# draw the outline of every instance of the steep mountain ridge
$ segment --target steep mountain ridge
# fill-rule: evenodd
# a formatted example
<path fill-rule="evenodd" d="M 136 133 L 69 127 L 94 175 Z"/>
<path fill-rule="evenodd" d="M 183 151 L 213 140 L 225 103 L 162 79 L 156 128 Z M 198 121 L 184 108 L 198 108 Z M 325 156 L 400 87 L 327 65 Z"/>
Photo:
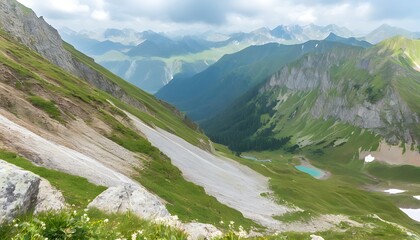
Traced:
<path fill-rule="evenodd" d="M 83 64 L 80 59 L 75 58 L 63 42 L 57 30 L 52 27 L 41 17 L 38 18 L 34 12 L 16 1 L 12 0 L 5 0 L 0 3 L 0 27 L 11 36 L 18 41 L 37 52 L 44 57 L 53 63 L 80 78 L 85 79 L 90 83 L 96 87 L 107 92 L 120 99 L 136 106 L 144 109 L 143 104 L 139 101 L 130 96 L 117 84 L 111 79 L 105 77 L 96 71 L 90 66 Z"/>
<path fill-rule="evenodd" d="M 312 40 L 302 44 L 290 45 L 285 45 L 274 43 L 258 46 L 252 46 L 245 49 L 234 54 L 224 56 L 217 62 L 204 71 L 189 78 L 176 78 L 158 92 L 156 96 L 176 106 L 182 111 L 186 112 L 189 117 L 196 121 L 202 121 L 208 119 L 224 110 L 230 103 L 253 87 L 266 80 L 283 66 L 298 59 L 308 53 L 313 52 L 323 52 L 337 45 L 347 44 L 351 40 L 353 45 L 365 47 L 369 46 L 365 42 L 337 37 L 331 37 L 321 41 Z"/>
<path fill-rule="evenodd" d="M 252 139 L 264 133 L 271 137 L 277 138 L 291 136 L 291 145 L 298 144 L 301 148 L 323 142 L 325 134 L 307 131 L 311 125 L 316 126 L 315 121 L 327 122 L 331 120 L 336 121 L 363 129 L 367 129 L 381 136 L 391 143 L 396 144 L 403 142 L 417 146 L 420 141 L 419 122 L 420 118 L 419 96 L 416 92 L 419 88 L 419 72 L 414 70 L 412 61 L 406 61 L 407 55 L 418 56 L 419 41 L 396 37 L 383 42 L 373 47 L 366 49 L 347 46 L 341 46 L 333 48 L 323 53 L 318 52 L 310 53 L 298 60 L 284 67 L 265 83 L 238 100 L 217 117 L 206 122 L 202 125 L 209 135 L 226 144 L 232 143 L 234 137 L 229 139 L 229 134 L 238 130 L 240 138 Z M 239 116 L 245 114 L 255 116 L 254 120 L 241 120 Z M 244 124 L 250 124 L 253 121 L 252 127 L 243 129 Z M 353 136 L 342 135 L 341 138 L 348 138 Z M 294 131 L 285 130 L 289 128 Z"/>

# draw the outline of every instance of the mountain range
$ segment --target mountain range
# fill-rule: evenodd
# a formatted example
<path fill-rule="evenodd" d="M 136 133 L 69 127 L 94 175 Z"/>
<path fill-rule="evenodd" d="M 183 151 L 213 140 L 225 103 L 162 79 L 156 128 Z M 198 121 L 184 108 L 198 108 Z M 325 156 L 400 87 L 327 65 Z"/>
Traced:
<path fill-rule="evenodd" d="M 237 98 L 245 93 L 249 90 L 268 78 L 283 66 L 296 60 L 308 53 L 323 51 L 332 47 L 337 43 L 343 43 L 363 47 L 368 47 L 372 45 L 364 41 L 359 41 L 353 38 L 344 39 L 334 34 L 330 34 L 325 40 L 318 41 L 314 40 L 302 44 L 292 45 L 286 45 L 275 43 L 271 43 L 259 46 L 253 46 L 233 54 L 224 56 L 217 62 L 202 72 L 188 78 L 176 78 L 167 85 L 162 88 L 155 96 L 169 102 L 188 114 L 188 116 L 194 120 L 199 122 L 209 118 L 222 111 Z"/>
<path fill-rule="evenodd" d="M 406 143 L 412 146 L 418 146 L 419 138 L 418 126 L 419 120 L 418 91 L 418 64 L 416 59 L 418 48 L 418 40 L 411 40 L 400 37 L 395 37 L 373 46 L 365 41 L 360 41 L 353 38 L 341 38 L 331 33 L 325 40 L 308 42 L 296 45 L 283 45 L 274 43 L 247 48 L 237 53 L 225 56 L 204 71 L 189 78 L 176 78 L 158 92 L 156 96 L 175 105 L 200 125 L 213 140 L 231 146 L 241 145 L 235 149 L 252 150 L 252 146 L 263 139 L 291 138 L 290 144 L 303 147 L 325 141 L 322 137 L 317 140 L 317 135 L 304 130 L 315 127 L 308 123 L 321 119 L 326 123 L 330 120 L 373 131 L 392 144 Z M 297 124 L 302 121 L 297 129 L 287 124 Z"/>
<path fill-rule="evenodd" d="M 312 24 L 304 27 L 296 25 L 286 26 L 281 25 L 273 29 L 263 28 L 247 33 L 236 33 L 229 35 L 224 35 L 226 39 L 214 41 L 207 40 L 205 34 L 201 35 L 177 37 L 169 37 L 163 34 L 151 31 L 137 32 L 127 29 L 123 30 L 113 29 L 106 29 L 101 36 L 84 32 L 78 33 L 66 28 L 59 31 L 63 39 L 72 44 L 78 49 L 92 57 L 101 64 L 116 74 L 150 93 L 156 93 L 160 88 L 168 83 L 177 75 L 184 77 L 193 75 L 204 70 L 225 54 L 233 53 L 251 45 L 260 45 L 270 42 L 297 43 L 313 39 L 322 39 L 332 32 L 340 36 L 353 36 L 350 30 L 334 25 L 328 25 L 323 27 Z"/>
<path fill-rule="evenodd" d="M 85 31 L 77 32 L 67 28 L 60 29 L 60 33 L 63 39 L 75 46 L 76 48 L 92 57 L 99 63 L 114 73 L 150 93 L 155 93 L 162 87 L 167 84 L 176 76 L 189 77 L 204 70 L 219 59 L 225 54 L 230 54 L 252 45 L 260 45 L 272 42 L 287 44 L 293 44 L 302 43 L 309 40 L 320 40 L 325 38 L 331 33 L 344 38 L 356 37 L 354 33 L 346 28 L 331 24 L 324 27 L 311 24 L 306 26 L 292 25 L 280 25 L 273 29 L 261 28 L 247 33 L 243 32 L 230 34 L 206 33 L 187 36 L 169 36 L 151 31 L 137 32 L 130 29 L 107 29 L 102 33 L 94 33 Z M 371 43 L 376 43 L 387 38 L 399 35 L 411 38 L 418 38 L 420 34 L 387 25 L 382 25 L 365 36 L 357 39 L 367 41 Z"/>

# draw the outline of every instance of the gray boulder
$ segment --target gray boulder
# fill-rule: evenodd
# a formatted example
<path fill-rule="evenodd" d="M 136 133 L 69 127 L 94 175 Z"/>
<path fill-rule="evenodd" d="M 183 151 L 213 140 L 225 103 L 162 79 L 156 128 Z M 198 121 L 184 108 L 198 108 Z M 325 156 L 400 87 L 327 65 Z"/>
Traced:
<path fill-rule="evenodd" d="M 51 186 L 49 182 L 32 173 L 2 160 L 0 160 L 0 222 L 10 221 L 18 215 L 33 211 L 36 213 L 49 210 L 59 210 L 65 208 L 64 198 L 60 192 Z"/>
<path fill-rule="evenodd" d="M 189 239 L 210 239 L 222 235 L 222 232 L 212 225 L 200 223 L 183 223 L 178 220 L 176 216 L 171 216 L 167 210 L 162 200 L 149 192 L 143 187 L 139 185 L 129 184 L 115 187 L 111 187 L 96 197 L 88 206 L 88 208 L 96 208 L 109 213 L 121 213 L 130 212 L 144 219 L 147 219 L 159 223 L 174 227 L 184 231 L 189 235 Z"/>
<path fill-rule="evenodd" d="M 35 214 L 46 211 L 56 211 L 64 209 L 66 207 L 65 202 L 64 195 L 63 197 L 62 193 L 55 188 L 46 180 L 45 179 L 41 179 L 38 192 L 36 204 L 34 212 Z"/>
<path fill-rule="evenodd" d="M 214 226 L 210 224 L 206 224 L 194 222 L 190 223 L 186 223 L 181 226 L 181 230 L 185 231 L 188 235 L 188 239 L 192 240 L 203 239 L 213 239 L 217 237 L 221 237 L 223 234 L 221 231 Z"/>
<path fill-rule="evenodd" d="M 131 212 L 142 218 L 152 220 L 158 218 L 162 218 L 170 216 L 163 202 L 156 196 L 152 194 L 142 187 L 138 185 L 121 185 L 123 186 L 111 187 L 109 188 L 95 198 L 88 206 L 88 208 L 96 208 L 111 213 L 118 213 Z"/>
<path fill-rule="evenodd" d="M 38 192 L 39 190 L 40 178 L 30 172 L 22 170 L 0 159 L 0 222 L 9 221 L 18 215 L 23 214 L 35 208 Z"/>

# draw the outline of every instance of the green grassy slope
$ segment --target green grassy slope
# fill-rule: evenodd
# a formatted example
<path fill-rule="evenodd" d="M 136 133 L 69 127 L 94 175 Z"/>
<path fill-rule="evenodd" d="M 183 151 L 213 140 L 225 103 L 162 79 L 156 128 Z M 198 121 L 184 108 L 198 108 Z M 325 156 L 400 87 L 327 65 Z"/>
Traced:
<path fill-rule="evenodd" d="M 123 89 L 128 95 L 146 106 L 148 113 L 148 115 L 128 105 L 117 102 L 118 107 L 128 111 L 135 115 L 147 123 L 155 125 L 172 133 L 183 138 L 187 141 L 195 145 L 200 145 L 200 139 L 207 140 L 206 136 L 188 127 L 188 120 L 181 114 L 176 112 L 176 109 L 164 104 L 151 95 L 145 92 L 115 75 L 103 67 L 96 63 L 90 58 L 83 54 L 67 43 L 64 43 L 65 48 L 78 60 L 87 66 L 103 75 Z"/>

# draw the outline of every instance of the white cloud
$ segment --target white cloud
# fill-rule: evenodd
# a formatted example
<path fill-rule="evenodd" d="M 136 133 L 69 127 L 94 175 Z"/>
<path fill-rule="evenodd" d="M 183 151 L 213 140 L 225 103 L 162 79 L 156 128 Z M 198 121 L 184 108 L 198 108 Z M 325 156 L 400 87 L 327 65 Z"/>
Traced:
<path fill-rule="evenodd" d="M 91 16 L 93 19 L 101 21 L 108 20 L 109 18 L 109 13 L 103 10 L 94 10 L 93 12 L 92 10 Z"/>
<path fill-rule="evenodd" d="M 47 1 L 44 1 L 48 4 L 46 5 L 52 9 L 50 10 L 55 10 L 60 12 L 74 14 L 81 13 L 85 13 L 90 11 L 90 7 L 88 5 L 80 3 L 78 0 L 64 0 L 58 1 L 51 0 Z"/>
<path fill-rule="evenodd" d="M 17 0 L 34 9 L 37 14 L 42 16 L 57 28 L 65 26 L 79 30 L 84 27 L 88 29 L 113 27 L 126 28 L 134 28 L 138 30 L 152 29 L 156 31 L 169 31 L 200 28 L 207 30 L 250 31 L 263 26 L 273 28 L 281 24 L 307 24 L 312 23 L 320 25 L 324 25 L 332 23 L 356 30 L 368 31 L 377 26 L 384 23 L 394 24 L 414 30 L 420 31 L 419 21 L 420 17 L 420 1 L 404 0 L 395 1 L 372 0 L 281 0 L 188 0 Z"/>

